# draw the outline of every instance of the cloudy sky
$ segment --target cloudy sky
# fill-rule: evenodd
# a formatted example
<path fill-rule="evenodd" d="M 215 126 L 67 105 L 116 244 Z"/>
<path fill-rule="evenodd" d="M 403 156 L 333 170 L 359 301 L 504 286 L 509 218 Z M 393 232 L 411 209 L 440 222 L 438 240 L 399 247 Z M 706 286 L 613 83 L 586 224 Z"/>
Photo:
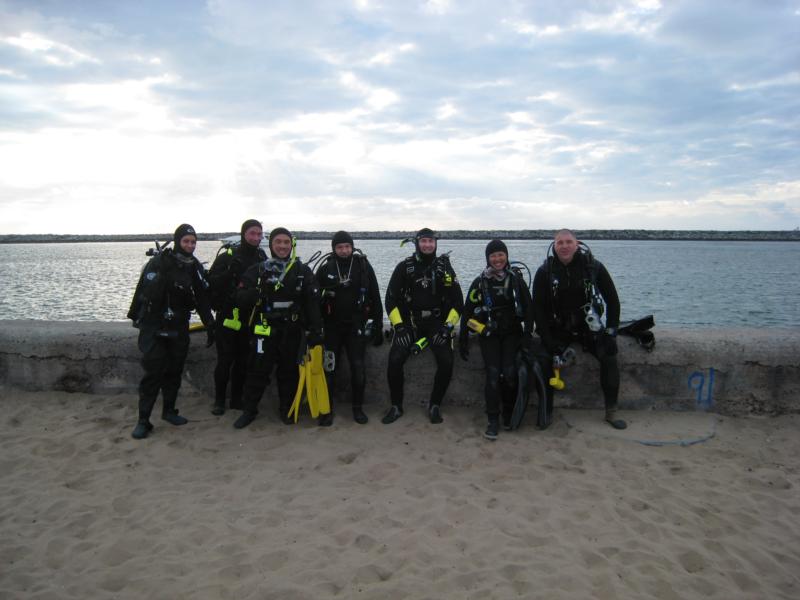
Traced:
<path fill-rule="evenodd" d="M 296 229 L 493 229 L 554 228 L 794 229 L 800 225 L 800 0 L 634 0 L 606 1 L 349 0 L 67 1 L 0 1 L 0 233 L 144 233 L 169 231 L 186 220 L 202 231 L 234 231 L 249 216 Z"/>

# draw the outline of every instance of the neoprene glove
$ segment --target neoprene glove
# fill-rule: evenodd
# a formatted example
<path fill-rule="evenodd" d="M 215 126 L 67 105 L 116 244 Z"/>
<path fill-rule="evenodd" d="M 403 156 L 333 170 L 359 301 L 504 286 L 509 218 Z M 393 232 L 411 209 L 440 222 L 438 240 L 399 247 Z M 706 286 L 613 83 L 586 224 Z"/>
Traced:
<path fill-rule="evenodd" d="M 212 321 L 212 323 L 207 324 L 206 329 L 207 336 L 206 343 L 206 348 L 209 348 L 213 346 L 215 342 L 215 327 Z"/>
<path fill-rule="evenodd" d="M 323 345 L 324 339 L 322 333 L 317 331 L 310 331 L 307 336 L 308 347 L 315 347 L 313 346 Z"/>
<path fill-rule="evenodd" d="M 442 346 L 449 345 L 452 337 L 452 327 L 448 327 L 447 325 L 442 325 L 440 329 L 434 334 L 431 341 L 434 346 Z"/>
<path fill-rule="evenodd" d="M 413 342 L 413 335 L 411 329 L 404 324 L 400 323 L 394 327 L 393 344 L 401 348 L 409 348 Z"/>

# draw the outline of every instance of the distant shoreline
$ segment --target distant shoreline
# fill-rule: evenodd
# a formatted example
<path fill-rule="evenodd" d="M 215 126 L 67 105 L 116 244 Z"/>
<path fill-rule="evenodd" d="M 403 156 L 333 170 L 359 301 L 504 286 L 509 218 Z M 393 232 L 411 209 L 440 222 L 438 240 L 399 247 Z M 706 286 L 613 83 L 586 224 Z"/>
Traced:
<path fill-rule="evenodd" d="M 800 241 L 800 230 L 782 231 L 726 231 L 704 230 L 643 230 L 639 229 L 613 230 L 585 230 L 575 229 L 576 235 L 582 240 L 642 240 L 665 241 Z M 71 234 L 30 234 L 0 235 L 0 243 L 74 243 L 97 242 L 146 242 L 172 240 L 172 233 L 154 234 L 79 235 Z M 495 238 L 510 240 L 551 240 L 556 230 L 452 230 L 439 232 L 440 239 L 468 239 L 485 240 Z M 352 235 L 356 240 L 379 239 L 398 240 L 414 235 L 412 231 L 352 231 Z M 334 232 L 324 231 L 293 231 L 296 237 L 303 240 L 330 239 Z M 238 236 L 238 232 L 219 232 L 215 233 L 201 233 L 197 236 L 201 241 L 218 240 L 232 236 Z"/>

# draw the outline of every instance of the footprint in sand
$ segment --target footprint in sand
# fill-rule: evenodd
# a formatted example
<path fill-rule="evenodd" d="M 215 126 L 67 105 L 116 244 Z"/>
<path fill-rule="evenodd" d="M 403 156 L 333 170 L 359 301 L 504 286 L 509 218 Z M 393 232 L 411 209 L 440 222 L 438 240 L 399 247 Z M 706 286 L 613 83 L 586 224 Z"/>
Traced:
<path fill-rule="evenodd" d="M 350 452 L 337 456 L 338 461 L 343 464 L 352 464 L 356 459 L 359 456 L 360 452 Z"/>
<path fill-rule="evenodd" d="M 708 567 L 708 561 L 700 554 L 693 550 L 689 550 L 678 555 L 678 560 L 683 568 L 689 573 L 696 573 L 701 571 Z"/>
<path fill-rule="evenodd" d="M 372 549 L 378 542 L 372 537 L 368 535 L 364 534 L 359 534 L 355 539 L 353 544 L 361 551 L 368 551 Z"/>
<path fill-rule="evenodd" d="M 356 571 L 352 582 L 365 584 L 370 583 L 378 583 L 386 581 L 392 577 L 393 573 L 392 571 L 374 564 L 360 566 Z"/>

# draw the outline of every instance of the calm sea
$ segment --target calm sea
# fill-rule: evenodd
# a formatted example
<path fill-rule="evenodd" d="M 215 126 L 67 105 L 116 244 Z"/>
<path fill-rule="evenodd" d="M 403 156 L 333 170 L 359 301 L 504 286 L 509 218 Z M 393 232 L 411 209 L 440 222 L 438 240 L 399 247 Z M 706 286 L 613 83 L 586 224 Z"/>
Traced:
<path fill-rule="evenodd" d="M 623 320 L 654 314 L 657 325 L 797 327 L 800 304 L 800 243 L 789 242 L 614 241 L 590 242 L 594 255 L 608 267 L 620 293 Z M 124 321 L 136 280 L 146 259 L 145 252 L 152 244 L 138 242 L 58 244 L 7 244 L 0 246 L 4 255 L 0 265 L 0 319 L 30 319 L 72 321 Z M 465 290 L 483 267 L 485 242 L 474 240 L 440 240 L 439 251 L 452 251 L 451 260 Z M 409 246 L 401 248 L 398 241 L 371 240 L 356 244 L 371 258 L 383 293 L 394 266 L 411 252 Z M 511 260 L 523 261 L 534 272 L 544 259 L 549 241 L 508 241 Z M 308 259 L 316 250 L 330 251 L 328 241 L 298 241 L 298 255 Z M 197 256 L 210 265 L 220 244 L 208 241 L 198 243 Z"/>

